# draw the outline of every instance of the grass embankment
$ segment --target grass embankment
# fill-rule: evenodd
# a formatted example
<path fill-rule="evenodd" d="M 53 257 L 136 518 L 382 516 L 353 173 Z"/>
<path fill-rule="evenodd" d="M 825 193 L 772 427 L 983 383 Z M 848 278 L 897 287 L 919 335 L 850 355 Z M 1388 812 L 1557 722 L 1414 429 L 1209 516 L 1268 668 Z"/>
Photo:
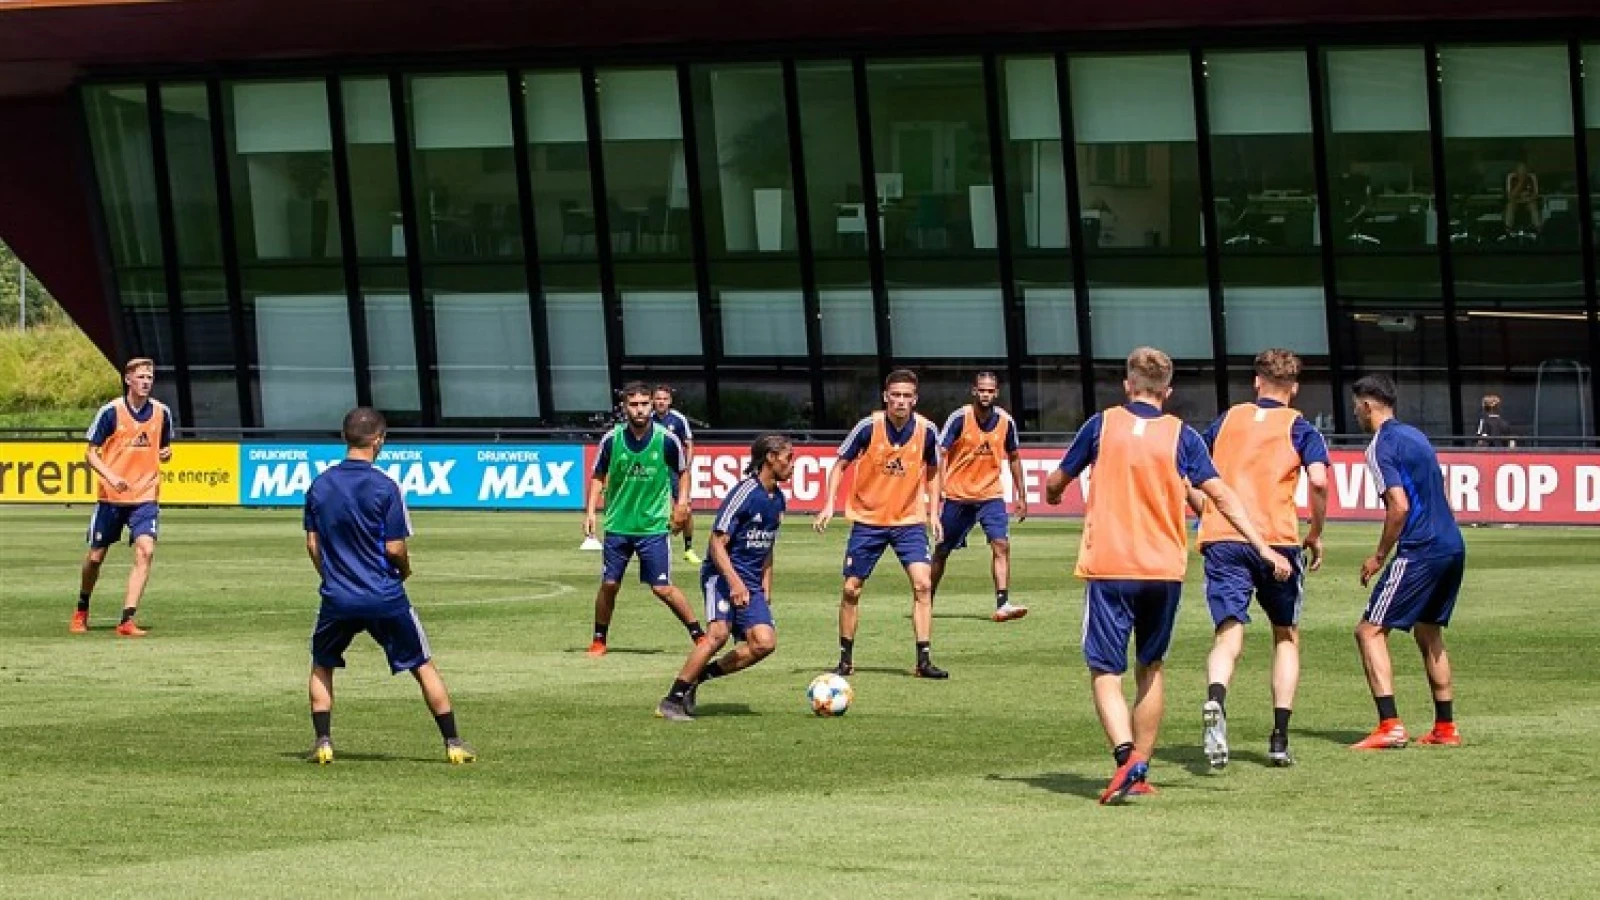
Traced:
<path fill-rule="evenodd" d="M 80 330 L 71 325 L 49 325 L 26 330 L 0 329 L 0 428 L 85 427 L 94 409 L 119 391 L 116 370 Z"/>

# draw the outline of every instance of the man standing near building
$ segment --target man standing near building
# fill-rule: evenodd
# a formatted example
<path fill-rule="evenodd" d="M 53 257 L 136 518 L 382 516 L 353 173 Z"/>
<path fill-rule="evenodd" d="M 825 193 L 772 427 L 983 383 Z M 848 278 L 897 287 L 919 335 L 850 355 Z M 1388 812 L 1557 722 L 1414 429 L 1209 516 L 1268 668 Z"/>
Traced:
<path fill-rule="evenodd" d="M 995 590 L 995 608 L 990 618 L 999 623 L 1026 616 L 1028 607 L 1009 602 L 1009 525 L 1002 480 L 1001 458 L 1005 459 L 1011 471 L 1018 522 L 1026 520 L 1028 508 L 1021 464 L 1017 426 L 1008 412 L 996 405 L 999 378 L 992 372 L 980 372 L 974 378 L 971 403 L 954 411 L 945 422 L 941 435 L 940 481 L 945 495 L 941 518 L 943 538 L 934 551 L 931 573 L 932 592 L 937 593 L 951 552 L 966 547 L 966 537 L 975 525 L 981 526 L 992 553 L 991 571 Z"/>
<path fill-rule="evenodd" d="M 1091 678 L 1094 703 L 1117 767 L 1099 802 L 1115 803 L 1130 795 L 1154 792 L 1145 782 L 1164 710 L 1163 663 L 1171 638 L 1187 563 L 1186 515 L 1189 487 L 1197 487 L 1260 554 L 1279 581 L 1291 575 L 1291 564 L 1262 540 L 1230 489 L 1218 475 L 1198 434 L 1161 408 L 1171 394 L 1172 362 L 1165 352 L 1142 346 L 1128 355 L 1124 385 L 1128 403 L 1096 414 L 1087 421 L 1046 483 L 1046 500 L 1056 506 L 1069 484 L 1093 464 L 1076 575 L 1087 582 L 1082 647 Z M 1131 714 L 1122 691 L 1129 637 L 1135 641 L 1137 694 Z"/>
<path fill-rule="evenodd" d="M 593 638 L 587 654 L 598 657 L 607 654 L 609 629 L 621 580 L 632 557 L 638 555 L 640 581 L 679 618 L 694 641 L 705 637 L 682 592 L 671 583 L 669 534 L 672 523 L 688 514 L 688 472 L 683 447 L 676 437 L 652 421 L 652 394 L 644 383 L 631 383 L 623 388 L 622 395 L 626 424 L 618 425 L 600 441 L 587 496 L 584 532 L 587 539 L 596 537 L 597 507 L 603 493 L 605 501 L 602 581 L 596 594 Z M 677 506 L 673 504 L 672 482 L 679 483 Z"/>
<path fill-rule="evenodd" d="M 1379 720 L 1376 730 L 1352 747 L 1359 750 L 1401 749 L 1410 741 L 1397 711 L 1387 639 L 1390 630 L 1412 631 L 1422 655 L 1435 706 L 1435 725 L 1420 743 L 1456 746 L 1462 743 L 1453 718 L 1453 682 L 1442 630 L 1449 625 L 1464 573 L 1466 548 L 1448 501 L 1436 453 L 1423 433 L 1395 418 L 1396 387 L 1385 375 L 1367 375 L 1351 386 L 1356 416 L 1363 429 L 1375 436 L 1365 452 L 1368 471 L 1387 510 L 1376 552 L 1361 564 L 1360 579 L 1363 588 L 1382 570 L 1355 634 Z"/>
<path fill-rule="evenodd" d="M 334 672 L 345 665 L 343 654 L 355 636 L 366 631 L 383 649 L 392 673 L 410 672 L 416 680 L 445 743 L 446 760 L 452 764 L 473 763 L 477 754 L 459 738 L 449 692 L 432 660 L 427 637 L 402 585 L 412 572 L 406 540 L 413 534 L 400 487 L 373 464 L 386 438 L 386 422 L 379 412 L 362 406 L 348 413 L 341 426 L 348 453 L 342 462 L 322 472 L 307 490 L 304 513 L 307 552 L 321 581 L 321 604 L 312 639 L 312 668 L 309 691 L 315 741 L 309 760 L 323 766 L 334 761 L 331 727 Z"/>
<path fill-rule="evenodd" d="M 127 529 L 134 555 L 117 634 L 135 638 L 147 634 L 135 619 L 150 572 L 157 540 L 162 464 L 170 460 L 173 425 L 170 409 L 151 396 L 154 380 L 154 361 L 148 358 L 134 358 L 124 366 L 125 396 L 103 405 L 87 433 L 86 463 L 98 475 L 98 496 L 88 533 L 88 550 L 81 568 L 80 593 L 68 630 L 73 633 L 87 633 L 90 601 L 108 550 Z"/>
<path fill-rule="evenodd" d="M 1204 561 L 1206 597 L 1215 628 L 1214 644 L 1208 660 L 1208 694 L 1202 710 L 1205 751 L 1212 767 L 1225 767 L 1229 760 L 1226 696 L 1237 661 L 1242 653 L 1252 594 L 1271 623 L 1274 642 L 1271 688 L 1275 721 L 1268 742 L 1268 759 L 1275 766 L 1289 766 L 1288 727 L 1299 677 L 1298 623 L 1303 597 L 1303 573 L 1320 569 L 1328 493 L 1329 456 L 1325 440 L 1290 404 L 1298 391 L 1301 360 L 1289 350 L 1271 349 L 1259 353 L 1254 361 L 1256 400 L 1236 405 L 1219 418 L 1203 434 L 1221 479 L 1234 489 L 1257 531 L 1295 570 L 1289 580 L 1276 581 L 1270 567 L 1211 504 L 1196 496 L 1202 512 L 1199 540 Z M 1295 494 L 1301 470 L 1306 472 L 1311 523 L 1302 543 Z"/>
<path fill-rule="evenodd" d="M 670 385 L 660 384 L 655 387 L 652 395 L 653 421 L 665 428 L 678 439 L 682 447 L 685 471 L 691 471 L 694 457 L 694 444 L 691 424 L 687 417 L 672 407 L 674 392 Z M 692 505 L 689 511 L 681 516 L 676 527 L 683 540 L 683 560 L 693 565 L 700 565 L 703 561 L 693 548 L 693 526 Z M 673 479 L 672 488 L 674 501 L 691 497 L 687 490 L 680 495 L 678 481 Z M 692 480 L 685 480 L 685 485 L 692 486 Z"/>
<path fill-rule="evenodd" d="M 936 542 L 941 538 L 940 487 L 936 430 L 930 421 L 914 412 L 917 399 L 918 376 L 906 369 L 889 373 L 883 395 L 886 408 L 860 420 L 838 449 L 837 462 L 828 473 L 823 509 L 817 515 L 813 527 L 821 534 L 834 516 L 835 495 L 846 472 L 857 469 L 845 511 L 853 523 L 846 550 L 839 620 L 840 659 L 835 671 L 844 677 L 854 673 L 853 653 L 862 589 L 884 551 L 892 547 L 910 579 L 913 600 L 912 615 L 917 658 L 915 676 L 943 680 L 949 674 L 931 662 L 932 588 L 929 530 Z"/>
<path fill-rule="evenodd" d="M 775 649 L 775 627 L 769 603 L 772 587 L 774 549 L 787 503 L 780 484 L 792 475 L 794 450 L 788 437 L 766 433 L 753 443 L 745 477 L 727 494 L 715 518 L 707 559 L 700 572 L 709 627 L 708 640 L 696 645 L 656 712 L 657 716 L 678 722 L 694 718 L 698 684 L 743 670 L 767 658 Z M 731 637 L 742 644 L 715 662 L 710 659 Z"/>

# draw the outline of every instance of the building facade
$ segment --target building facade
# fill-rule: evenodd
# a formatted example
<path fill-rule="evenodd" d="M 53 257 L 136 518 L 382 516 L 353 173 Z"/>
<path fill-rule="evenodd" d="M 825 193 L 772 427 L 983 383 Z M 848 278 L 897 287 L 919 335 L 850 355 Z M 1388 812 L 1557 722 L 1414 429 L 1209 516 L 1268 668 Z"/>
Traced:
<path fill-rule="evenodd" d="M 1121 393 L 1121 358 L 1140 343 L 1163 347 L 1179 364 L 1173 410 L 1197 423 L 1250 394 L 1252 355 L 1271 345 L 1294 348 L 1308 363 L 1298 404 L 1325 430 L 1350 431 L 1343 389 L 1361 373 L 1387 371 L 1401 384 L 1403 416 L 1438 434 L 1471 433 L 1483 394 L 1498 394 L 1519 432 L 1548 438 L 1594 435 L 1597 399 L 1589 381 L 1598 348 L 1595 183 L 1600 176 L 1600 43 L 1581 36 L 1590 21 L 1420 22 L 1385 28 L 1345 24 L 858 39 L 761 46 L 727 44 L 383 55 L 323 54 L 286 62 L 131 61 L 76 72 L 68 96 L 97 253 L 98 294 L 80 297 L 43 275 L 87 324 L 102 310 L 108 355 L 152 355 L 186 425 L 324 428 L 356 402 L 379 406 L 399 425 L 514 426 L 581 420 L 611 405 L 613 387 L 633 378 L 673 384 L 690 415 L 725 427 L 842 427 L 875 404 L 882 374 L 901 365 L 920 372 L 925 402 L 939 409 L 962 401 L 973 371 L 995 370 L 1024 427 L 1066 432 Z"/>

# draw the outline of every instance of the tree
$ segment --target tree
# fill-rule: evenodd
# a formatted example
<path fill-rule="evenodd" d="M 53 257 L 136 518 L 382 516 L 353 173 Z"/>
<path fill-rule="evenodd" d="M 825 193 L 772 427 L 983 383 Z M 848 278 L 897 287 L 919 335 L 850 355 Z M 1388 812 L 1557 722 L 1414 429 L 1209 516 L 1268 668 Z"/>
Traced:
<path fill-rule="evenodd" d="M 15 328 L 19 322 L 18 301 L 21 285 L 22 268 L 19 260 L 14 253 L 4 242 L 0 242 L 0 327 Z M 29 271 L 27 289 L 27 320 L 30 325 L 62 324 L 71 320 L 36 276 Z"/>

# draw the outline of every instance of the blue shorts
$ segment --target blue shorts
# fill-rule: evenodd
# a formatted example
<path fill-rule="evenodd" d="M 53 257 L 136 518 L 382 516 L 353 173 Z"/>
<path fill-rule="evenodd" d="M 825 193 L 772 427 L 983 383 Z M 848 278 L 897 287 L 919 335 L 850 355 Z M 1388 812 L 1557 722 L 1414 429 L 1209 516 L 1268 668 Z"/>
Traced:
<path fill-rule="evenodd" d="M 1202 546 L 1206 598 L 1215 626 L 1219 627 L 1230 618 L 1245 624 L 1250 624 L 1249 610 L 1252 593 L 1273 626 L 1297 627 L 1302 604 L 1304 573 L 1299 547 L 1275 547 L 1290 563 L 1293 571 L 1289 579 L 1281 582 L 1274 578 L 1272 567 L 1248 544 L 1235 541 L 1222 541 Z"/>
<path fill-rule="evenodd" d="M 902 566 L 908 567 L 916 563 L 931 564 L 931 554 L 926 529 L 921 525 L 895 526 L 874 526 L 854 523 L 848 539 L 843 574 L 846 578 L 857 578 L 863 581 L 869 578 L 885 549 L 892 546 Z"/>
<path fill-rule="evenodd" d="M 129 531 L 129 544 L 146 535 L 153 539 L 157 537 L 159 509 L 157 503 L 151 502 L 130 505 L 114 504 L 102 501 L 96 503 L 87 535 L 88 546 L 92 549 L 99 549 L 111 546 L 119 541 L 125 527 Z"/>
<path fill-rule="evenodd" d="M 1362 620 L 1383 627 L 1407 631 L 1417 623 L 1447 627 L 1451 618 L 1464 573 L 1465 551 L 1457 554 L 1439 557 L 1414 557 L 1400 552 L 1388 565 L 1375 585 Z"/>
<path fill-rule="evenodd" d="M 1007 507 L 1004 500 L 998 498 L 984 501 L 945 501 L 941 515 L 943 538 L 936 551 L 942 556 L 967 546 L 966 537 L 975 525 L 981 525 L 985 537 L 989 543 L 1009 539 Z"/>
<path fill-rule="evenodd" d="M 1130 636 L 1134 638 L 1137 660 L 1142 665 L 1148 666 L 1163 660 L 1170 646 L 1183 583 L 1168 581 L 1097 580 L 1087 582 L 1081 645 L 1086 663 L 1092 671 L 1121 675 L 1127 669 L 1127 647 Z"/>
<path fill-rule="evenodd" d="M 419 619 L 408 602 L 394 604 L 394 609 L 341 610 L 331 607 L 325 602 L 320 610 L 311 642 L 313 664 L 320 667 L 341 668 L 345 667 L 344 652 L 356 636 L 363 632 L 369 633 L 383 649 L 392 674 L 413 670 L 427 663 L 431 657 L 429 644 Z"/>
<path fill-rule="evenodd" d="M 604 539 L 602 581 L 607 584 L 620 582 L 627 569 L 630 558 L 636 554 L 639 559 L 639 581 L 652 587 L 670 585 L 670 547 L 668 535 L 662 534 L 637 536 L 608 534 Z"/>
<path fill-rule="evenodd" d="M 720 572 L 702 570 L 701 579 L 705 601 L 705 618 L 708 623 L 718 621 L 730 623 L 732 636 L 739 641 L 745 640 L 749 629 L 761 625 L 776 627 L 766 595 L 758 584 L 745 583 L 750 595 L 747 605 L 741 608 L 733 606 L 729 599 L 730 594 L 729 585 Z"/>

